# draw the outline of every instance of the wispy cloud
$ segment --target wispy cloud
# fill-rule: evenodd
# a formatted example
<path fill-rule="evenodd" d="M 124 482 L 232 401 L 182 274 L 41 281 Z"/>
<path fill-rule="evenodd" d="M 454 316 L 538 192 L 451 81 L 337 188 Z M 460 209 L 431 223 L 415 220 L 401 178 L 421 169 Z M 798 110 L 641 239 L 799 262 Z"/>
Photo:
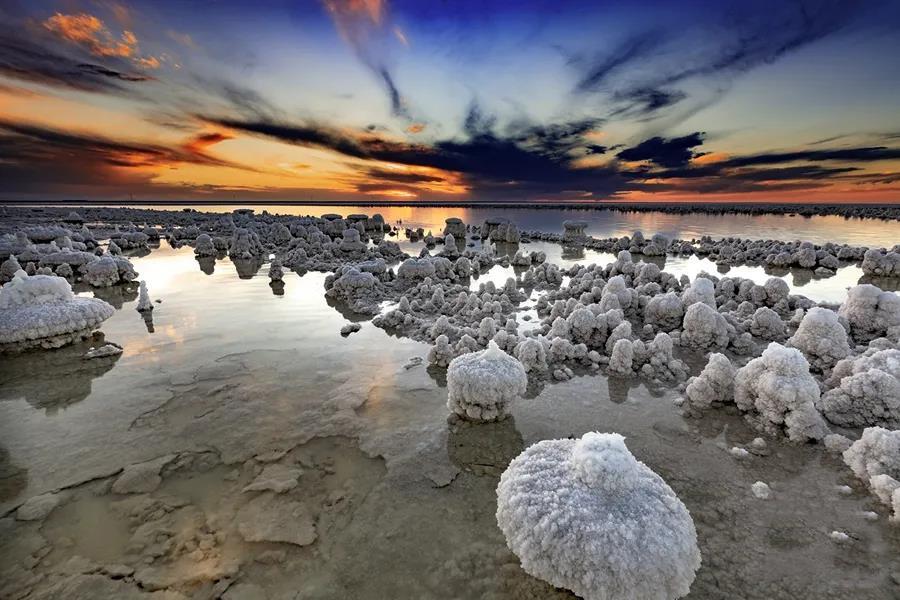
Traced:
<path fill-rule="evenodd" d="M 391 40 L 395 40 L 408 47 L 408 40 L 404 32 L 397 26 L 389 23 L 389 11 L 387 0 L 322 0 L 326 9 L 331 16 L 340 35 L 353 49 L 358 58 L 377 78 L 383 86 L 388 97 L 393 115 L 411 119 L 410 111 L 396 84 L 388 66 Z"/>

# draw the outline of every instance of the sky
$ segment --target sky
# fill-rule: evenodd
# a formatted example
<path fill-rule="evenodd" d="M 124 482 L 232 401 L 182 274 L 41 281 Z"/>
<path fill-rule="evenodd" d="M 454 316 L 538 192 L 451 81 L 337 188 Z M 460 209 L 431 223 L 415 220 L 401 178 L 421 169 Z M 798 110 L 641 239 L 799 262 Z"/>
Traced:
<path fill-rule="evenodd" d="M 714 0 L 521 0 L 500 2 L 465 0 L 0 0 L 0 200 L 152 200 L 433 201 L 597 202 L 601 201 L 900 202 L 900 3 L 895 0 Z"/>

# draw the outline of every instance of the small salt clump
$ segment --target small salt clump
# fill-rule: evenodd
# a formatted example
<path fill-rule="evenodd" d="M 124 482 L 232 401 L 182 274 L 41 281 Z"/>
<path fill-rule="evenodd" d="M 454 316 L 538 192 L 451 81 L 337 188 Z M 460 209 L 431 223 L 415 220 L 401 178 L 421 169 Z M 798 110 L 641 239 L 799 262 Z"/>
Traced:
<path fill-rule="evenodd" d="M 829 537 L 834 541 L 839 543 L 843 543 L 849 541 L 850 537 L 844 532 L 839 531 L 835 530 L 830 533 Z"/>
<path fill-rule="evenodd" d="M 518 556 L 524 571 L 555 586 L 568 589 L 586 600 L 667 600 L 687 595 L 701 561 L 694 524 L 689 512 L 665 481 L 631 454 L 619 434 L 590 432 L 579 439 L 546 440 L 533 445 L 513 460 L 501 477 L 497 490 L 497 521 L 510 549 Z"/>
<path fill-rule="evenodd" d="M 706 366 L 699 375 L 688 380 L 685 392 L 688 403 L 691 408 L 700 410 L 708 408 L 714 403 L 725 403 L 733 400 L 734 390 L 734 381 L 736 369 L 725 355 L 718 353 L 712 353 Z"/>
<path fill-rule="evenodd" d="M 284 277 L 284 272 L 282 264 L 280 260 L 275 259 L 271 262 L 268 274 L 271 282 L 282 282 Z"/>
<path fill-rule="evenodd" d="M 136 310 L 140 312 L 148 312 L 153 311 L 154 307 L 149 295 L 146 283 L 146 281 L 141 281 L 139 289 L 139 298 Z"/>
<path fill-rule="evenodd" d="M 450 362 L 447 373 L 448 400 L 447 405 L 452 412 L 466 419 L 477 421 L 492 421 L 501 419 L 508 415 L 510 403 L 525 393 L 527 386 L 527 375 L 524 367 L 520 361 L 502 351 L 494 341 L 490 341 L 487 349 L 479 352 L 464 354 L 455 358 Z"/>
<path fill-rule="evenodd" d="M 756 498 L 765 500 L 770 498 L 771 494 L 771 489 L 767 483 L 760 481 L 758 481 L 751 485 L 751 490 L 753 494 Z"/>

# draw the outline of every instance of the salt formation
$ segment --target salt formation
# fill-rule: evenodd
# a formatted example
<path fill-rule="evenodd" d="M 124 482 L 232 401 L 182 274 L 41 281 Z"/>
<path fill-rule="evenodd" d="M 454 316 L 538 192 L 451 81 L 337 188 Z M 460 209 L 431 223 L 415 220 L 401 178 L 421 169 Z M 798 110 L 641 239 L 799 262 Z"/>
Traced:
<path fill-rule="evenodd" d="M 770 308 L 764 306 L 758 308 L 751 317 L 750 331 L 752 335 L 767 341 L 781 341 L 785 336 L 785 325 L 778 314 Z"/>
<path fill-rule="evenodd" d="M 228 251 L 229 256 L 233 258 L 251 259 L 263 253 L 263 249 L 259 237 L 257 233 L 244 228 L 236 228 L 232 236 Z"/>
<path fill-rule="evenodd" d="M 843 454 L 844 462 L 849 466 L 856 476 L 868 484 L 874 494 L 885 504 L 891 507 L 893 511 L 892 521 L 900 521 L 900 430 L 891 431 L 880 427 L 872 427 L 864 430 L 861 438 L 852 444 Z"/>
<path fill-rule="evenodd" d="M 204 233 L 197 236 L 195 242 L 194 251 L 196 258 L 211 257 L 215 257 L 217 254 L 217 250 L 211 237 L 208 234 Z"/>
<path fill-rule="evenodd" d="M 465 239 L 466 231 L 466 227 L 461 219 L 454 217 L 445 218 L 445 227 L 443 232 L 444 236 L 449 235 L 453 235 L 455 239 Z"/>
<path fill-rule="evenodd" d="M 885 252 L 875 248 L 870 248 L 865 253 L 861 264 L 861 268 L 865 274 L 881 277 L 889 277 L 891 276 L 900 277 L 900 246 L 895 246 L 892 250 Z"/>
<path fill-rule="evenodd" d="M 284 277 L 284 272 L 282 264 L 280 260 L 275 259 L 271 262 L 268 274 L 271 282 L 282 282 Z"/>
<path fill-rule="evenodd" d="M 113 307 L 100 299 L 76 297 L 73 293 L 70 285 L 64 278 L 42 275 L 29 276 L 23 271 L 18 271 L 11 282 L 0 288 L 0 351 L 19 351 L 36 347 L 55 348 L 88 337 L 94 329 L 114 313 Z"/>
<path fill-rule="evenodd" d="M 702 302 L 716 310 L 716 301 L 715 296 L 714 283 L 705 277 L 697 277 L 689 287 L 682 293 L 682 303 L 686 308 L 697 302 Z"/>
<path fill-rule="evenodd" d="M 827 419 L 836 424 L 849 427 L 860 427 L 874 425 L 883 425 L 900 428 L 900 349 L 885 349 L 846 359 L 837 364 L 829 381 L 837 381 L 837 386 L 825 392 L 822 396 L 818 406 Z"/>
<path fill-rule="evenodd" d="M 683 331 L 681 337 L 682 345 L 699 348 L 706 348 L 717 347 L 724 348 L 729 343 L 729 327 L 723 316 L 704 302 L 696 302 L 687 307 L 683 322 Z"/>
<path fill-rule="evenodd" d="M 667 331 L 671 331 L 680 327 L 682 323 L 684 314 L 684 304 L 677 294 L 673 292 L 666 293 L 654 296 L 647 302 L 644 315 L 645 319 L 645 323 L 655 326 Z"/>
<path fill-rule="evenodd" d="M 850 330 L 853 337 L 857 342 L 866 342 L 878 337 L 885 335 L 890 328 L 900 326 L 900 295 L 884 291 L 874 285 L 862 284 L 854 287 L 849 290 L 847 298 L 840 308 L 838 314 L 846 319 L 850 326 Z"/>
<path fill-rule="evenodd" d="M 149 295 L 146 283 L 146 281 L 140 281 L 139 298 L 136 310 L 140 312 L 148 312 L 152 311 L 154 307 Z"/>
<path fill-rule="evenodd" d="M 736 369 L 725 355 L 718 353 L 712 353 L 706 366 L 699 375 L 688 380 L 685 392 L 688 406 L 693 409 L 702 410 L 708 408 L 713 404 L 730 402 L 733 398 Z"/>
<path fill-rule="evenodd" d="M 818 383 L 809 373 L 809 365 L 800 351 L 772 342 L 760 357 L 754 359 L 737 371 L 734 382 L 735 402 L 753 425 L 765 431 L 775 433 L 784 428 L 791 441 L 819 440 L 828 433 L 828 428 L 816 407 L 820 394 Z"/>
<path fill-rule="evenodd" d="M 502 419 L 508 414 L 510 403 L 525 393 L 528 381 L 525 369 L 521 362 L 505 353 L 491 339 L 486 350 L 461 355 L 451 361 L 447 370 L 448 407 L 452 412 L 466 419 L 478 421 L 492 421 Z"/>
<path fill-rule="evenodd" d="M 372 297 L 378 281 L 372 273 L 361 271 L 353 267 L 340 270 L 326 280 L 326 296 L 346 303 L 353 311 L 364 314 L 373 314 L 378 312 L 378 303 Z"/>
<path fill-rule="evenodd" d="M 524 571 L 555 586 L 568 589 L 586 600 L 667 600 L 687 595 L 701 561 L 694 524 L 688 511 L 665 481 L 630 453 L 621 435 L 591 432 L 579 439 L 545 440 L 531 446 L 511 462 L 501 477 L 497 490 L 497 521 L 510 549 L 518 556 Z"/>
<path fill-rule="evenodd" d="M 771 490 L 770 486 L 766 483 L 761 481 L 757 481 L 751 485 L 751 491 L 755 497 L 762 500 L 766 500 L 770 498 L 771 494 Z"/>
<path fill-rule="evenodd" d="M 121 282 L 127 282 L 132 281 L 138 276 L 130 262 L 126 258 L 108 255 L 104 255 L 97 260 L 87 264 L 84 269 L 83 281 L 95 287 L 108 287 Z"/>
<path fill-rule="evenodd" d="M 588 224 L 583 221 L 576 221 L 568 220 L 563 222 L 564 231 L 563 240 L 565 242 L 577 242 L 586 240 L 585 230 Z"/>
<path fill-rule="evenodd" d="M 810 363 L 812 369 L 820 372 L 830 370 L 840 360 L 848 356 L 850 352 L 846 331 L 839 321 L 837 313 L 821 307 L 814 307 L 807 311 L 794 335 L 787 341 L 787 345 L 799 349 Z"/>
<path fill-rule="evenodd" d="M 15 255 L 12 255 L 0 264 L 0 285 L 9 282 L 14 276 L 22 268 Z"/>

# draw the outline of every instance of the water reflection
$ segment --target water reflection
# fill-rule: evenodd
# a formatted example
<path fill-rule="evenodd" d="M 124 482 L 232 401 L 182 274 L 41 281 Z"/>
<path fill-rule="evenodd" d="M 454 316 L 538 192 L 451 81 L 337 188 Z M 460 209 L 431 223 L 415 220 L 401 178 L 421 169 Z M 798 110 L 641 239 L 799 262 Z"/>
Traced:
<path fill-rule="evenodd" d="M 28 479 L 28 470 L 14 464 L 11 460 L 10 454 L 4 446 L 0 444 L 0 502 L 5 502 L 15 498 L 24 490 L 27 485 Z"/>
<path fill-rule="evenodd" d="M 43 410 L 47 416 L 55 415 L 61 409 L 84 400 L 91 394 L 93 381 L 111 370 L 121 355 L 84 360 L 83 355 L 92 347 L 99 347 L 105 342 L 100 334 L 96 339 L 50 351 L 29 352 L 5 357 L 0 365 L 0 401 L 23 399 L 34 408 Z"/>
<path fill-rule="evenodd" d="M 197 257 L 196 259 L 200 267 L 200 270 L 207 275 L 213 275 L 215 271 L 215 268 L 217 257 L 205 256 L 203 257 Z"/>
<path fill-rule="evenodd" d="M 154 333 L 155 331 L 153 320 L 153 315 L 152 311 L 144 311 L 141 315 L 145 324 L 148 333 Z"/>
<path fill-rule="evenodd" d="M 107 302 L 117 309 L 121 309 L 126 302 L 132 302 L 138 299 L 139 291 L 139 282 L 129 282 L 101 288 L 89 288 L 93 293 L 94 297 L 101 299 Z M 75 288 L 78 291 L 82 288 Z"/>
<path fill-rule="evenodd" d="M 254 258 L 248 259 L 235 257 L 231 259 L 231 261 L 235 268 L 239 278 L 242 279 L 252 279 L 261 267 L 264 261 L 259 258 Z"/>
<path fill-rule="evenodd" d="M 583 246 L 573 245 L 563 245 L 561 255 L 562 259 L 568 261 L 579 261 L 585 259 L 585 250 Z"/>
<path fill-rule="evenodd" d="M 629 236 L 639 229 L 645 234 L 659 233 L 683 239 L 698 239 L 706 234 L 715 238 L 735 236 L 753 239 L 803 240 L 821 244 L 831 242 L 889 247 L 898 241 L 884 221 L 827 216 L 714 214 L 671 214 L 659 212 L 627 212 L 600 210 L 513 208 L 508 209 L 455 207 L 393 206 L 370 207 L 354 206 L 311 206 L 298 204 L 281 206 L 246 205 L 260 213 L 265 210 L 274 214 L 321 216 L 328 213 L 382 215 L 387 225 L 402 223 L 404 227 L 430 229 L 435 234 L 442 233 L 447 217 L 459 217 L 466 223 L 479 225 L 488 218 L 506 218 L 515 223 L 520 229 L 562 233 L 564 220 L 587 221 L 586 233 L 598 238 Z M 239 207 L 233 205 L 203 205 L 202 211 L 230 213 Z M 170 211 L 196 207 L 185 205 L 164 207 Z"/>

